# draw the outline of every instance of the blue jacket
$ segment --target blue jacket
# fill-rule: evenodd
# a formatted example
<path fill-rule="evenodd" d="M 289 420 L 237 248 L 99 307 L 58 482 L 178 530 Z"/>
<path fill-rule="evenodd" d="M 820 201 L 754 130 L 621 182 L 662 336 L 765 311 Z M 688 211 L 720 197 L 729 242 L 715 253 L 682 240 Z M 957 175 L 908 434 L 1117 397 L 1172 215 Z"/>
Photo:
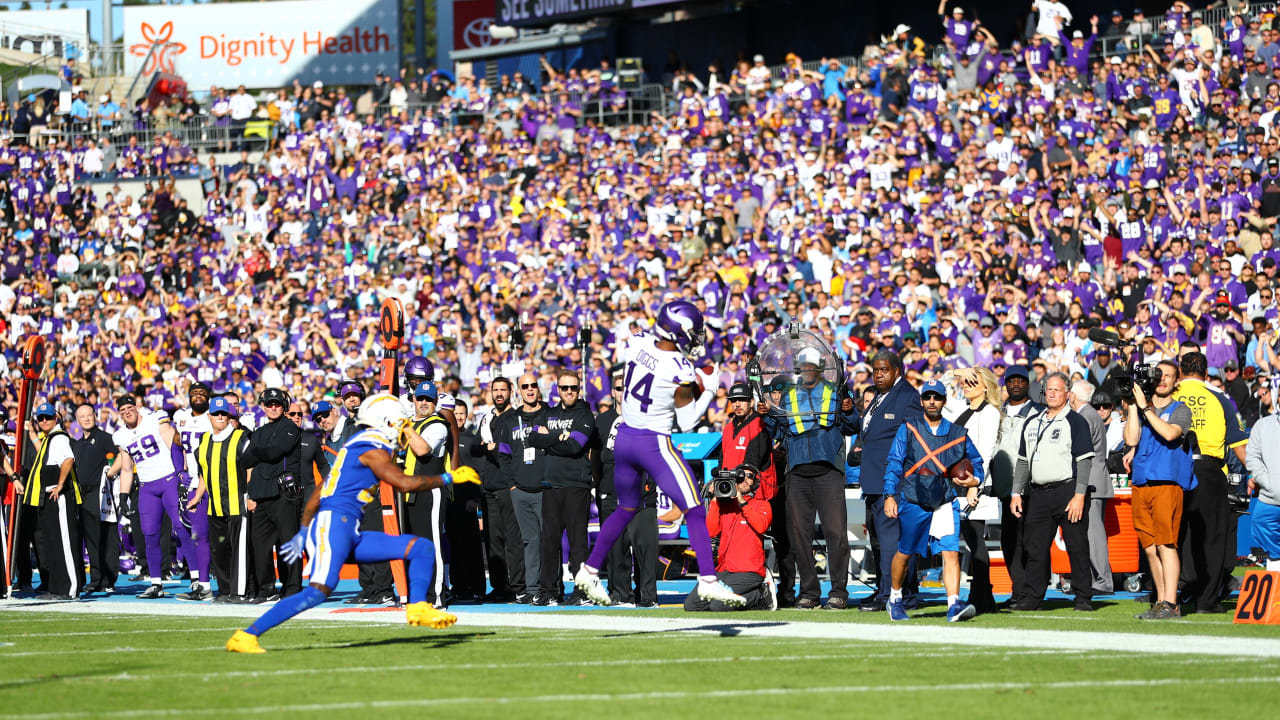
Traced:
<path fill-rule="evenodd" d="M 766 428 L 771 436 L 786 447 L 788 472 L 798 465 L 825 462 L 842 471 L 844 467 L 844 437 L 858 434 L 859 420 L 856 409 L 846 413 L 840 411 L 842 396 L 837 387 L 824 382 L 809 390 L 799 387 L 783 394 L 782 406 L 796 417 L 769 415 L 764 418 Z"/>
<path fill-rule="evenodd" d="M 917 390 L 904 380 L 899 380 L 889 391 L 865 423 L 861 438 L 863 448 L 860 479 L 864 494 L 873 495 L 883 494 L 884 489 L 884 478 L 887 467 L 889 451 L 899 427 L 905 420 L 922 417 L 923 411 Z"/>
<path fill-rule="evenodd" d="M 973 475 L 980 481 L 985 480 L 985 471 L 980 454 L 962 426 L 954 425 L 945 419 L 941 420 L 936 433 L 928 426 L 928 421 L 922 417 L 900 424 L 896 432 L 895 438 L 890 448 L 887 466 L 884 476 L 884 495 L 902 495 L 906 486 L 919 480 L 920 471 L 909 476 L 903 475 L 928 452 L 943 445 L 952 439 L 966 438 L 962 444 L 951 448 L 938 456 L 939 462 L 948 467 L 963 457 L 969 459 L 973 467 Z M 929 445 L 926 449 L 922 447 L 907 426 L 912 424 Z M 955 484 L 947 483 L 947 500 L 956 497 L 957 492 Z M 942 474 L 936 465 L 929 468 L 931 475 Z"/>

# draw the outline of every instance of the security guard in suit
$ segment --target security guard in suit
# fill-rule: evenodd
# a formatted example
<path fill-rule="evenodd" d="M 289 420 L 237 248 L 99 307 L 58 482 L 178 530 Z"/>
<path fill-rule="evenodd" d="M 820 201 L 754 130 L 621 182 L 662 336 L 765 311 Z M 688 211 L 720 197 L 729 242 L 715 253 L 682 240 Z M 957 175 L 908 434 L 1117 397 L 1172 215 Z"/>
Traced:
<path fill-rule="evenodd" d="M 403 463 L 407 475 L 436 475 L 452 471 L 454 466 L 450 454 L 452 443 L 450 422 L 437 412 L 436 404 L 438 392 L 434 383 L 428 380 L 419 384 L 413 391 L 415 414 L 412 425 L 404 430 L 408 441 L 408 450 Z M 437 609 L 447 607 L 449 597 L 445 582 L 448 572 L 442 550 L 446 508 L 449 498 L 446 490 L 438 488 L 427 492 L 405 493 L 403 497 L 404 509 L 401 521 L 401 533 L 416 535 L 431 540 L 435 549 L 437 571 L 427 595 L 429 600 Z"/>
<path fill-rule="evenodd" d="M 889 517 L 884 512 L 884 481 L 889 451 L 900 425 L 906 420 L 922 417 L 923 410 L 918 392 L 902 378 L 903 365 L 900 356 L 886 350 L 875 353 L 871 360 L 873 384 L 877 392 L 863 416 L 860 438 L 861 458 L 860 484 L 863 492 L 872 544 L 879 569 L 879 587 L 877 593 L 863 600 L 859 607 L 860 611 L 882 611 L 886 609 L 891 589 L 892 561 L 899 542 L 900 528 L 898 519 Z M 917 582 L 912 559 L 903 590 L 904 607 L 908 610 L 918 605 Z"/>
<path fill-rule="evenodd" d="M 49 573 L 45 583 L 47 592 L 37 598 L 44 600 L 71 600 L 76 598 L 84 586 L 84 573 L 77 515 L 82 501 L 70 436 L 61 427 L 56 410 L 52 404 L 44 403 L 37 408 L 35 413 L 39 444 L 30 467 L 23 503 L 26 507 L 34 509 L 36 524 L 35 540 L 43 561 L 42 572 Z"/>
<path fill-rule="evenodd" d="M 247 483 L 250 509 L 254 575 L 256 580 L 256 600 L 270 601 L 299 592 L 301 588 L 301 562 L 280 563 L 281 594 L 275 591 L 276 573 L 272 558 L 273 550 L 289 541 L 300 529 L 303 478 L 301 472 L 301 429 L 284 415 L 289 402 L 288 395 L 281 389 L 269 388 L 258 398 L 267 420 L 252 433 L 248 450 L 245 455 L 245 466 L 255 468 Z"/>
<path fill-rule="evenodd" d="M 116 509 L 116 483 L 104 477 L 104 471 L 114 460 L 117 449 L 110 434 L 97 426 L 94 407 L 86 403 L 76 409 L 76 420 L 84 432 L 82 439 L 71 442 L 76 462 L 76 472 L 81 481 L 83 503 L 79 515 L 79 528 L 90 562 L 92 580 L 84 589 L 84 593 L 107 592 L 114 588 L 118 576 L 119 560 L 119 535 L 116 522 L 103 519 L 108 509 L 112 518 Z"/>
<path fill-rule="evenodd" d="M 249 539 L 250 527 L 246 505 L 246 489 L 250 471 L 244 462 L 250 434 L 233 423 L 233 409 L 225 397 L 217 397 L 210 400 L 209 413 L 212 432 L 204 434 L 195 452 L 196 466 L 202 495 L 207 493 L 212 572 L 218 584 L 218 594 L 213 603 L 243 603 L 249 601 L 251 572 Z"/>

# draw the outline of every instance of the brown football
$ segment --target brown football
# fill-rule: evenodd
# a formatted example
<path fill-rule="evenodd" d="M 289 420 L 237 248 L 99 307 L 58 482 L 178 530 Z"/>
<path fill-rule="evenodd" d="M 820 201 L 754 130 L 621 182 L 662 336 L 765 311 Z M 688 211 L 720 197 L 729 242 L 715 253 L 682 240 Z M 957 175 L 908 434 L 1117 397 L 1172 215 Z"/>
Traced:
<path fill-rule="evenodd" d="M 948 467 L 947 476 L 954 484 L 964 487 L 971 487 L 978 484 L 974 472 L 973 466 L 970 460 L 966 458 L 963 458 Z"/>

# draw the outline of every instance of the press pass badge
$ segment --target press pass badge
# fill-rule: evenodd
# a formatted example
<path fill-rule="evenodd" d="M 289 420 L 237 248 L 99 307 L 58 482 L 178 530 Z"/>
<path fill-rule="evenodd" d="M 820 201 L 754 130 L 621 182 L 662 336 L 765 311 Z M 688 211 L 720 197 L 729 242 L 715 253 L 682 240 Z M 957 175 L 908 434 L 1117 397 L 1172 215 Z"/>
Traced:
<path fill-rule="evenodd" d="M 523 449 L 523 459 L 525 464 L 532 464 L 535 459 L 535 448 L 528 447 Z"/>

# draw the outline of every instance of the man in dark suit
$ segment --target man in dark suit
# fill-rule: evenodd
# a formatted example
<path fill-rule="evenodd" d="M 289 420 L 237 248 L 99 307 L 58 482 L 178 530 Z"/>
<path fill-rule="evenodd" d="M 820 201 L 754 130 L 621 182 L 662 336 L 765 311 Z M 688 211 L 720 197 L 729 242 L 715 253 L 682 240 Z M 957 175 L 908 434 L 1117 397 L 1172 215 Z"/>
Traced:
<path fill-rule="evenodd" d="M 877 592 L 860 602 L 859 609 L 863 611 L 885 611 L 891 584 L 891 564 L 899 538 L 899 521 L 884 514 L 884 480 L 890 447 L 899 427 L 904 421 L 924 415 L 919 395 L 902 377 L 903 367 L 901 358 L 891 351 L 881 350 L 871 358 L 872 378 L 877 393 L 863 416 L 861 438 L 861 468 L 860 477 L 873 548 L 878 568 L 879 583 Z M 903 590 L 903 600 L 907 607 L 918 605 L 917 589 L 913 559 Z"/>

